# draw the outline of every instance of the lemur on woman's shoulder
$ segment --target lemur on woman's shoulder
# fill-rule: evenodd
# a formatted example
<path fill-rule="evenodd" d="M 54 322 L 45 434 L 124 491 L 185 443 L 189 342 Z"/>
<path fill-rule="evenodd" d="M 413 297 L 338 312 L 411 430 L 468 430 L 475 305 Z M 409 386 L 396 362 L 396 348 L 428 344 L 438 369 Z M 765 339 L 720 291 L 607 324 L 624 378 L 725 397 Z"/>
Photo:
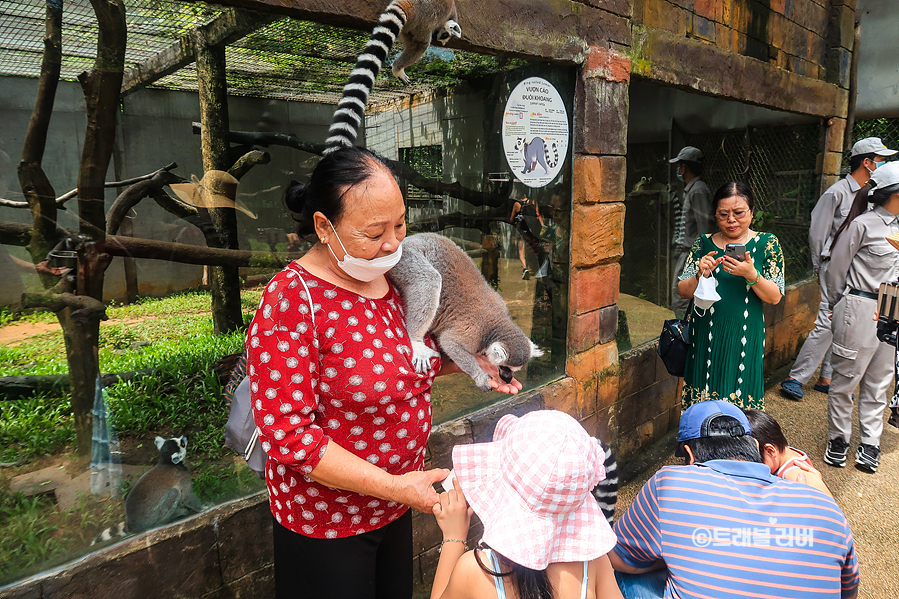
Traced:
<path fill-rule="evenodd" d="M 404 301 L 406 323 L 411 345 L 413 366 L 420 372 L 426 371 L 432 358 L 439 355 L 424 344 L 424 335 L 429 331 L 434 334 L 442 351 L 467 374 L 472 378 L 481 391 L 490 391 L 489 376 L 478 364 L 477 357 L 485 358 L 497 367 L 500 378 L 507 383 L 511 381 L 515 372 L 543 353 L 514 322 L 502 297 L 489 286 L 470 257 L 449 238 L 433 233 L 419 233 L 405 238 L 402 243 L 403 253 L 399 263 L 386 274 L 397 288 Z"/>

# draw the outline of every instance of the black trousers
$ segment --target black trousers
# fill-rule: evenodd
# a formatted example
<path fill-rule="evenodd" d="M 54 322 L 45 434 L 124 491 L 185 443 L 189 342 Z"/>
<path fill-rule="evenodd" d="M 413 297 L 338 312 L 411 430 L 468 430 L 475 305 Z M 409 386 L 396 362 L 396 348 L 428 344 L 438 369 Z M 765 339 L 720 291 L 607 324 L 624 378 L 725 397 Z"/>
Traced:
<path fill-rule="evenodd" d="M 412 555 L 412 518 L 410 510 L 395 521 L 374 531 L 342 539 L 316 539 L 292 532 L 273 519 L 274 559 L 276 599 L 407 599 L 412 596 L 413 582 Z"/>

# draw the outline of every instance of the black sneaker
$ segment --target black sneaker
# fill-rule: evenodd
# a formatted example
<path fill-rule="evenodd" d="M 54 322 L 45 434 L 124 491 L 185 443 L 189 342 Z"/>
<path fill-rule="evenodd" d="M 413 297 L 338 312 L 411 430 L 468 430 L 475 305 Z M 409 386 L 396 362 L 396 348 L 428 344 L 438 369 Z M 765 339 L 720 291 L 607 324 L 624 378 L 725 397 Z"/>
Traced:
<path fill-rule="evenodd" d="M 524 280 L 529 280 L 530 278 L 531 272 L 526 268 L 523 269 L 522 278 Z"/>
<path fill-rule="evenodd" d="M 823 458 L 825 463 L 835 467 L 845 467 L 849 445 L 840 436 L 829 441 Z"/>
<path fill-rule="evenodd" d="M 860 444 L 857 451 L 856 458 L 856 463 L 858 468 L 872 473 L 876 472 L 879 465 L 879 460 L 880 448 L 877 446 L 866 444 Z"/>

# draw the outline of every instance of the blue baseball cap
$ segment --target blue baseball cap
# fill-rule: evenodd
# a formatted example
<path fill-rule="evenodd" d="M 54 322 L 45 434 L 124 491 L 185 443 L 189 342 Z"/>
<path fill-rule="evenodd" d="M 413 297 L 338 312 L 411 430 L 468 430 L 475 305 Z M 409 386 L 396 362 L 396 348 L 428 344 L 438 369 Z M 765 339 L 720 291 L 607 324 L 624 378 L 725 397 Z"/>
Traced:
<path fill-rule="evenodd" d="M 684 411 L 680 420 L 678 439 L 679 446 L 674 454 L 679 457 L 687 457 L 682 447 L 682 443 L 695 439 L 728 436 L 734 437 L 752 434 L 751 425 L 745 414 L 735 405 L 723 400 L 709 400 L 694 404 Z M 710 426 L 716 419 L 722 417 L 731 418 L 737 421 L 742 428 L 732 427 L 730 432 L 711 431 Z"/>

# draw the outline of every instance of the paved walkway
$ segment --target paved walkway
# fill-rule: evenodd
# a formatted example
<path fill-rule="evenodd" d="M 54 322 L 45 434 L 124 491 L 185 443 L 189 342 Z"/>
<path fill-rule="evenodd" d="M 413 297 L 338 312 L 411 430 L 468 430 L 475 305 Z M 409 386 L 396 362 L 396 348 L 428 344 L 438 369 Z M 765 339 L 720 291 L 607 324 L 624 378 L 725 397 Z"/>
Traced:
<path fill-rule="evenodd" d="M 858 442 L 857 419 L 853 424 L 854 430 L 847 467 L 842 469 L 830 467 L 822 461 L 827 438 L 826 395 L 815 391 L 808 384 L 804 400 L 797 402 L 785 398 L 778 392 L 779 384 L 767 388 L 765 399 L 767 411 L 778 420 L 790 444 L 808 453 L 848 519 L 855 538 L 860 565 L 862 582 L 858 599 L 899 599 L 899 429 L 885 424 L 881 444 L 882 454 L 878 472 L 872 475 L 854 468 L 854 455 Z M 616 514 L 623 513 L 643 484 L 660 466 L 682 462 L 673 456 L 672 438 L 668 446 L 658 453 L 655 465 L 620 489 Z M 781 377 L 774 377 L 778 383 Z"/>

